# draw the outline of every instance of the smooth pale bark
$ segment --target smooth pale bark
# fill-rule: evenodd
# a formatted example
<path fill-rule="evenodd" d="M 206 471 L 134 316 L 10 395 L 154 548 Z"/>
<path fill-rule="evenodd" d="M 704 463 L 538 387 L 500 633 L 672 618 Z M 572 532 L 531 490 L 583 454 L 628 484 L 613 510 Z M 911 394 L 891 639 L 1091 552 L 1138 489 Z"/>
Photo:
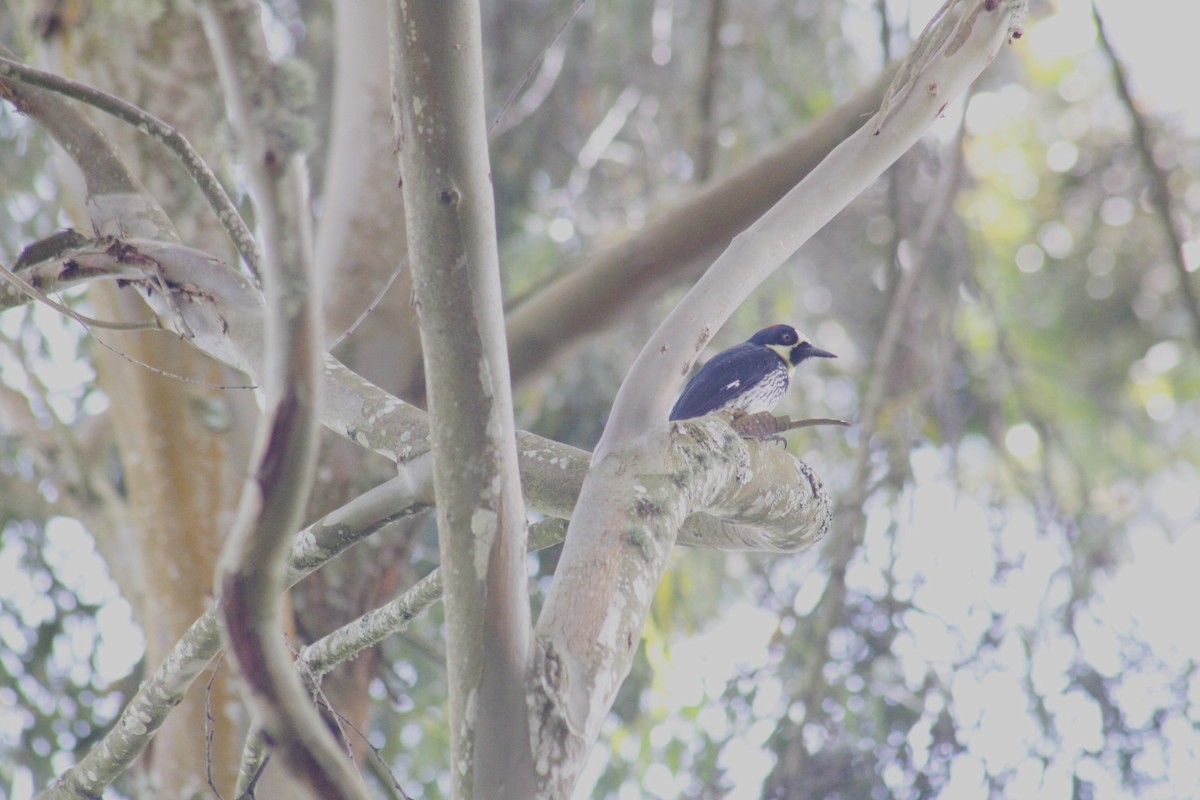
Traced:
<path fill-rule="evenodd" d="M 316 278 L 323 310 L 327 348 L 354 372 L 396 396 L 412 399 L 410 375 L 421 371 L 419 336 L 412 304 L 411 273 L 405 268 L 407 243 L 401 194 L 397 189 L 391 110 L 386 0 L 359 0 L 329 4 L 333 25 L 332 95 L 329 107 L 329 137 L 324 152 L 315 253 Z M 417 578 L 410 572 L 411 550 L 425 520 L 418 516 L 387 537 L 325 569 L 290 595 L 307 631 L 325 631 L 390 599 L 403 585 Z M 345 502 L 367 484 L 386 479 L 396 468 L 383 458 L 336 436 L 324 435 L 318 476 L 310 501 L 310 513 L 319 513 Z M 378 674 L 380 653 L 372 650 L 328 677 L 321 687 L 328 702 L 347 723 L 366 731 L 374 703 L 368 687 Z M 371 758 L 365 741 L 351 736 L 351 753 L 360 765 Z"/>
<path fill-rule="evenodd" d="M 534 788 L 524 695 L 530 626 L 525 567 L 525 514 L 519 476 L 483 99 L 482 47 L 478 4 L 472 0 L 392 1 L 390 16 L 394 114 L 409 240 L 409 251 L 425 365 L 441 562 L 445 591 L 453 798 L 529 799 Z"/>
<path fill-rule="evenodd" d="M 217 609 L 209 609 L 193 622 L 123 710 L 117 722 L 87 754 L 38 797 L 48 800 L 69 800 L 100 796 L 148 745 L 204 669 L 218 653 L 220 646 L 220 621 Z M 301 531 L 295 539 L 287 565 L 285 585 L 289 588 L 358 542 L 428 508 L 433 504 L 431 471 L 414 469 L 406 476 L 369 491 Z"/>
<path fill-rule="evenodd" d="M 211 577 L 239 488 L 245 451 L 241 436 L 253 423 L 253 399 L 217 388 L 229 381 L 231 371 L 169 334 L 104 331 L 94 334 L 112 349 L 94 348 L 98 383 L 113 400 L 107 419 L 128 494 L 116 524 L 106 526 L 84 516 L 146 635 L 146 661 L 154 665 L 167 657 L 174 643 L 210 602 Z M 148 235 L 168 242 L 182 236 L 219 254 L 230 252 L 215 216 L 197 212 L 195 196 L 165 190 L 178 170 L 168 152 L 124 123 L 97 114 L 94 128 L 76 105 L 44 93 L 38 120 L 52 131 L 74 161 L 61 171 L 81 170 L 84 181 L 62 180 L 64 203 L 80 226 L 107 233 Z M 169 87 L 210 85 L 212 68 L 192 14 L 186 9 L 165 10 L 158 23 L 179 33 L 166 43 L 153 43 L 152 27 L 100 9 L 90 15 L 88 25 L 41 47 L 41 58 L 69 61 L 87 81 L 118 91 L 128 91 L 139 103 L 192 132 L 199 146 L 211 153 L 220 113 L 194 94 L 174 92 Z M 198 690 L 185 696 L 161 733 L 161 744 L 142 765 L 147 781 L 165 795 L 187 796 L 206 788 L 205 695 Z M 236 745 L 246 717 L 224 675 L 212 686 L 213 781 L 225 791 L 233 785 Z M 89 295 L 98 316 L 115 321 L 140 320 L 152 316 L 136 292 L 108 284 L 94 286 Z M 154 70 L 163 80 L 138 84 L 136 69 Z M 109 45 L 118 26 L 125 44 L 119 53 Z M 138 179 L 120 178 L 123 169 Z M 186 219 L 181 231 L 174 219 Z"/>
<path fill-rule="evenodd" d="M 535 377 L 576 351 L 590 336 L 606 331 L 661 295 L 663 289 L 692 279 L 740 233 L 816 167 L 826 155 L 861 125 L 864 118 L 876 110 L 891 76 L 889 71 L 849 99 L 749 163 L 735 167 L 654 216 L 641 229 L 563 269 L 559 275 L 511 309 L 506 320 L 514 383 Z"/>
<path fill-rule="evenodd" d="M 918 42 L 884 101 L 884 108 L 837 147 L 821 164 L 746 230 L 737 237 L 648 340 L 619 389 L 607 425 L 595 452 L 600 457 L 666 418 L 673 398 L 695 361 L 714 334 L 751 292 L 814 234 L 864 190 L 921 137 L 949 103 L 957 99 L 993 59 L 1011 31 L 1010 24 L 1024 4 L 1010 0 L 963 0 L 957 17 L 953 9 L 942 21 L 953 30 L 933 29 L 948 34 L 932 53 L 921 52 L 926 39 Z"/>
<path fill-rule="evenodd" d="M 594 463 L 584 484 L 558 567 L 536 628 L 529 699 L 539 798 L 568 798 L 639 645 L 647 611 L 682 523 L 693 512 L 724 508 L 752 509 L 759 522 L 777 526 L 798 550 L 818 542 L 830 526 L 830 500 L 821 482 L 803 465 L 771 443 L 746 442 L 717 414 L 681 425 L 663 425 Z"/>
<path fill-rule="evenodd" d="M 410 388 L 423 385 L 419 337 L 412 305 L 412 273 L 405 267 L 407 241 L 403 202 L 392 167 L 395 163 L 388 66 L 387 0 L 363 0 L 334 4 L 335 39 L 333 99 L 330 142 L 326 154 L 321 216 L 316 239 L 316 264 L 327 326 L 327 338 L 332 341 L 357 322 L 354 332 L 336 352 L 355 371 L 391 393 L 417 402 Z M 399 267 L 394 283 L 365 318 L 359 319 Z"/>
<path fill-rule="evenodd" d="M 540 798 L 568 797 L 618 690 L 630 668 L 644 619 L 677 529 L 691 509 L 679 506 L 664 452 L 644 446 L 665 419 L 673 396 L 713 333 L 760 282 L 909 148 L 940 114 L 946 103 L 958 97 L 990 62 L 1023 15 L 1024 4 L 1016 0 L 971 0 L 956 14 L 947 15 L 918 42 L 876 116 L 832 152 L 815 170 L 732 244 L 651 337 L 622 384 L 587 475 L 549 594 L 535 629 L 531 705 Z M 640 481 L 643 471 L 656 477 Z"/>
<path fill-rule="evenodd" d="M 257 2 L 201 2 L 200 14 L 219 74 L 231 122 L 237 135 L 263 246 L 261 266 L 265 293 L 264 356 L 259 382 L 264 405 L 251 458 L 252 475 L 244 484 L 233 527 L 220 557 L 217 579 L 224 637 L 239 674 L 238 687 L 255 712 L 254 724 L 313 798 L 365 800 L 367 795 L 361 779 L 321 720 L 310 696 L 292 667 L 291 654 L 283 638 L 286 561 L 294 531 L 300 527 L 316 465 L 320 421 L 323 341 L 318 302 L 312 296 L 313 262 L 307 175 L 299 148 L 291 103 L 269 59 Z"/>

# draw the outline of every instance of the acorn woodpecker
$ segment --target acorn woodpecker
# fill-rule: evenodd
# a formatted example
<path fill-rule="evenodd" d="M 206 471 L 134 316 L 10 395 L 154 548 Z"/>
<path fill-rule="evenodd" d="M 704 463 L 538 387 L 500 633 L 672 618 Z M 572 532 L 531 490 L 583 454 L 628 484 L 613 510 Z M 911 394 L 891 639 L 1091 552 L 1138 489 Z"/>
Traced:
<path fill-rule="evenodd" d="M 719 353 L 711 359 L 690 379 L 670 413 L 669 419 L 673 421 L 698 417 L 720 409 L 740 409 L 750 414 L 771 411 L 786 392 L 792 372 L 796 365 L 811 357 L 836 358 L 835 354 L 817 348 L 807 341 L 790 325 L 779 324 L 762 329 L 747 341 Z"/>

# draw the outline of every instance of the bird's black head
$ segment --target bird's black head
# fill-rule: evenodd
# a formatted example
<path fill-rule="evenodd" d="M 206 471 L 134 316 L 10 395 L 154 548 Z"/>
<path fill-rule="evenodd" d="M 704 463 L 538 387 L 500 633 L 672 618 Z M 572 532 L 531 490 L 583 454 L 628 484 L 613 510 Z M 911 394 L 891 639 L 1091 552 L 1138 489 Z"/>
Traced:
<path fill-rule="evenodd" d="M 778 324 L 763 329 L 757 332 L 749 341 L 754 344 L 768 347 L 775 351 L 793 367 L 810 357 L 837 358 L 833 353 L 816 348 L 802 336 L 791 326 L 784 324 Z"/>

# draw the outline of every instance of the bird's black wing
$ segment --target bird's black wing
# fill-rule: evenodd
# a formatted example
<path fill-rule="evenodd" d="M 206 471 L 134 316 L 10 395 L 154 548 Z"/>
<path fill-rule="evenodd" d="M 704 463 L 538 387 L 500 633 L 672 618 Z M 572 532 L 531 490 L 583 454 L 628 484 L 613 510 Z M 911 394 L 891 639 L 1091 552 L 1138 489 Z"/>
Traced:
<path fill-rule="evenodd" d="M 737 396 L 747 391 L 780 365 L 780 357 L 768 348 L 746 342 L 735 346 L 718 354 L 706 363 L 690 380 L 675 404 L 669 416 L 670 420 L 686 419 L 701 416 L 720 408 Z"/>

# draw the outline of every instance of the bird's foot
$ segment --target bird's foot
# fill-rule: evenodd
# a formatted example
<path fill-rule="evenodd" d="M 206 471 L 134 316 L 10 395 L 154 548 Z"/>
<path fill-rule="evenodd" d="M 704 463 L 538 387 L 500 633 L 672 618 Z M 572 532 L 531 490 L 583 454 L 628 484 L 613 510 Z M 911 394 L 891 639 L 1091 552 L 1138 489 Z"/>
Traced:
<path fill-rule="evenodd" d="M 742 438 L 776 442 L 786 447 L 786 440 L 780 434 L 799 428 L 821 425 L 830 425 L 849 426 L 850 422 L 833 418 L 812 418 L 793 421 L 786 415 L 777 416 L 765 411 L 752 414 L 740 410 L 734 412 L 730 425 Z"/>

